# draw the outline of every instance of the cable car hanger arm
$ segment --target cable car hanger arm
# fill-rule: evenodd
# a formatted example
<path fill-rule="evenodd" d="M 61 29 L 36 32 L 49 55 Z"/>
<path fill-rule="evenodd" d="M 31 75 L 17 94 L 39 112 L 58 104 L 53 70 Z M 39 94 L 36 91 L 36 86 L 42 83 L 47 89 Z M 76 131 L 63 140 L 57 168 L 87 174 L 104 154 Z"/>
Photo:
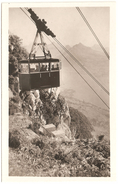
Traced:
<path fill-rule="evenodd" d="M 42 20 L 40 19 L 39 18 L 30 7 L 30 9 L 27 8 L 26 10 L 30 13 L 30 16 L 35 23 L 39 33 L 41 33 L 43 31 L 44 32 L 49 36 L 56 37 L 56 35 L 54 35 L 54 33 L 46 26 L 47 22 L 43 19 Z"/>

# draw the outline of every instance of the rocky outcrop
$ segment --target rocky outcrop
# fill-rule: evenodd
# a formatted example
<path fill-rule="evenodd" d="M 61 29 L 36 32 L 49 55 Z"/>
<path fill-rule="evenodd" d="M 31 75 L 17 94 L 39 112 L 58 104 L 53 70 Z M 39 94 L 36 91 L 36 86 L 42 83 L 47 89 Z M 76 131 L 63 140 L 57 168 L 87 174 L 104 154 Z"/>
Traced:
<path fill-rule="evenodd" d="M 65 136 L 69 138 L 70 140 L 71 138 L 71 133 L 70 129 L 67 124 L 65 124 L 62 120 L 61 123 L 58 125 L 57 130 L 63 130 L 65 134 Z"/>
<path fill-rule="evenodd" d="M 24 113 L 34 118 L 38 118 L 42 125 L 51 124 L 51 123 L 55 125 L 57 130 L 63 130 L 68 138 L 71 139 L 71 132 L 69 128 L 71 120 L 68 106 L 65 100 L 59 93 L 59 89 L 57 88 L 52 88 L 54 89 L 37 90 L 28 91 L 24 92 L 20 92 L 20 96 L 23 102 L 22 106 Z"/>

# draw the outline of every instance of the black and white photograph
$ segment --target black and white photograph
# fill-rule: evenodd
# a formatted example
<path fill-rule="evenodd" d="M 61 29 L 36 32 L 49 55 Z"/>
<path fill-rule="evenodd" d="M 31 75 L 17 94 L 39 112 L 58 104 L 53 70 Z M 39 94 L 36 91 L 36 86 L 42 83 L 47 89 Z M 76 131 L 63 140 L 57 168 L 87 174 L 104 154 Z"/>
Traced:
<path fill-rule="evenodd" d="M 7 172 L 9 178 L 26 177 L 53 177 L 58 178 L 62 177 L 75 178 L 92 178 L 111 178 L 111 153 L 113 157 L 111 146 L 111 135 L 115 129 L 115 121 L 111 122 L 112 117 L 110 112 L 112 103 L 111 98 L 111 85 L 113 84 L 110 77 L 113 72 L 110 72 L 112 68 L 111 63 L 111 55 L 112 51 L 111 46 L 112 42 L 111 29 L 111 16 L 113 12 L 112 3 L 108 5 L 104 3 L 100 5 L 90 3 L 86 4 L 82 3 L 65 3 L 48 5 L 45 3 L 35 5 L 35 3 L 19 4 L 9 3 L 8 10 L 7 43 L 7 47 L 8 53 L 6 62 L 8 74 L 7 80 L 8 102 L 8 128 L 6 133 L 8 137 Z M 111 123 L 114 123 L 114 127 L 111 131 Z M 2 67 L 2 74 L 4 72 Z"/>

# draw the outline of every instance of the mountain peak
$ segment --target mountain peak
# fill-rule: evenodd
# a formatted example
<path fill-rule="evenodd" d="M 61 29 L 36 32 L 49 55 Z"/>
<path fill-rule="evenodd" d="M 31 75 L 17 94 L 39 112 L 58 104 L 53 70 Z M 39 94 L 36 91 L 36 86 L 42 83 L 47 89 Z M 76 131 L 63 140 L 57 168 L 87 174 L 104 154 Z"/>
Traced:
<path fill-rule="evenodd" d="M 81 46 L 85 46 L 80 42 L 78 45 Z"/>
<path fill-rule="evenodd" d="M 82 49 L 86 50 L 87 48 L 87 50 L 91 48 L 84 45 L 80 42 L 80 43 L 73 46 L 74 49 L 80 49 L 84 50 Z"/>

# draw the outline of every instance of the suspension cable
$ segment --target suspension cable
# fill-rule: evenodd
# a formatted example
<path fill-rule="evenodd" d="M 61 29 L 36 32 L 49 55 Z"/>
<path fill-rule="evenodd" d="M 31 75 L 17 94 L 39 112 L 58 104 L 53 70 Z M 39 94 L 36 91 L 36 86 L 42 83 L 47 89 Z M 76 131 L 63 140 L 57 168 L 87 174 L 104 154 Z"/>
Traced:
<path fill-rule="evenodd" d="M 72 64 L 64 55 L 57 47 L 47 36 L 46 33 L 45 35 L 48 39 L 55 47 L 67 61 L 78 74 L 85 82 L 92 90 L 99 98 L 107 107 L 109 110 L 110 108 L 109 107 L 99 95 L 93 88 L 86 80 L 79 72 Z"/>
<path fill-rule="evenodd" d="M 21 7 L 20 8 L 26 15 L 31 21 L 35 24 L 35 23 L 28 15 Z M 26 7 L 25 9 L 27 10 Z"/>
<path fill-rule="evenodd" d="M 87 73 L 99 86 L 109 95 L 109 93 L 106 89 L 94 76 L 82 65 L 80 61 L 78 61 L 78 59 L 74 56 L 72 55 L 74 54 L 70 54 L 72 53 L 65 48 L 67 47 L 64 47 L 56 38 L 52 38 L 63 48 L 74 61 Z"/>
<path fill-rule="evenodd" d="M 90 30 L 97 41 L 100 46 L 107 57 L 109 59 L 110 58 L 109 55 L 103 46 L 99 39 L 95 33 L 87 20 L 82 12 L 79 7 L 76 7 L 77 10 L 87 25 Z"/>

